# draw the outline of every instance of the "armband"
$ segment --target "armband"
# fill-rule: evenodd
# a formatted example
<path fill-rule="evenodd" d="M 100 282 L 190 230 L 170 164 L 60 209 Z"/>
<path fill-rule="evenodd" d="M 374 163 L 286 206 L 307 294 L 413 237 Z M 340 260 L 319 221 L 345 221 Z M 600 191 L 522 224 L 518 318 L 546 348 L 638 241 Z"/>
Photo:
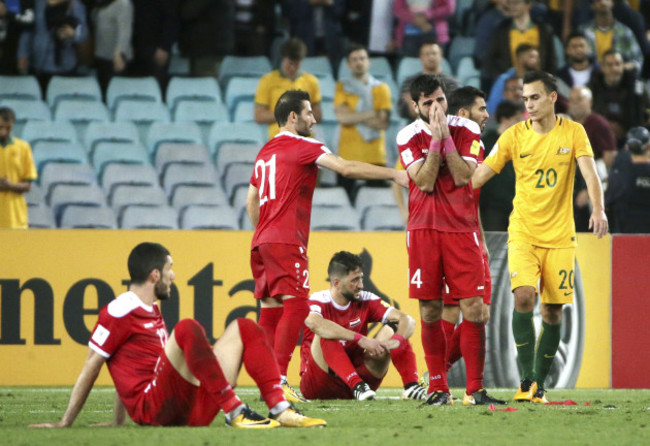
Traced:
<path fill-rule="evenodd" d="M 364 336 L 359 333 L 355 333 L 353 338 L 352 342 L 357 343 L 363 338 L 363 337 Z"/>

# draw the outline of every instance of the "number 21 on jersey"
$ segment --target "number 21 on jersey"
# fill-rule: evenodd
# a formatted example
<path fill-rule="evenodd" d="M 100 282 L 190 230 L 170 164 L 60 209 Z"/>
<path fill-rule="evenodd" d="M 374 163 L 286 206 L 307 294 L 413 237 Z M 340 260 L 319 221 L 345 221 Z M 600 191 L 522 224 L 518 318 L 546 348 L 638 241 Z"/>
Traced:
<path fill-rule="evenodd" d="M 276 197 L 276 156 L 274 153 L 268 162 L 261 159 L 258 160 L 255 165 L 255 178 L 260 180 L 259 184 L 260 184 L 259 190 L 260 206 L 264 205 L 269 200 L 274 200 Z"/>

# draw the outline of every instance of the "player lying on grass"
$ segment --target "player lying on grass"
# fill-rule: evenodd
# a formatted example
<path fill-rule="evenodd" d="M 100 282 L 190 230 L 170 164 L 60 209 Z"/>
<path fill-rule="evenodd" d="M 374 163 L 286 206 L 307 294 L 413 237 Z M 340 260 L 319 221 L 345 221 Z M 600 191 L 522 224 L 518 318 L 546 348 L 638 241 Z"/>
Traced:
<path fill-rule="evenodd" d="M 378 296 L 363 290 L 362 262 L 360 257 L 344 250 L 335 254 L 329 263 L 328 272 L 331 285 L 330 289 L 314 293 L 309 300 L 310 313 L 304 322 L 310 330 L 304 330 L 304 337 L 301 349 L 301 393 L 309 399 L 356 399 L 361 400 L 374 399 L 376 390 L 380 385 L 392 360 L 400 375 L 405 386 L 401 398 L 418 400 L 426 398 L 426 389 L 418 384 L 416 359 L 411 345 L 407 339 L 414 333 L 415 323 L 411 317 L 382 301 Z M 385 324 L 374 339 L 367 337 L 369 323 L 380 322 Z"/>
<path fill-rule="evenodd" d="M 80 413 L 102 367 L 106 363 L 116 388 L 115 414 L 114 425 L 124 424 L 126 411 L 134 422 L 143 425 L 180 426 L 208 426 L 220 410 L 224 410 L 227 425 L 239 428 L 267 429 L 280 426 L 299 427 L 326 426 L 324 420 L 304 416 L 286 401 L 280 382 L 280 376 L 275 358 L 262 330 L 254 321 L 242 318 L 230 323 L 214 346 L 210 346 L 203 328 L 193 319 L 182 319 L 169 336 L 156 301 L 169 298 L 172 282 L 175 277 L 172 267 L 172 259 L 167 249 L 157 243 L 140 243 L 132 251 L 127 262 L 131 281 L 129 291 L 119 296 L 102 309 L 90 339 L 88 357 L 73 389 L 67 410 L 59 423 L 36 424 L 30 427 L 70 427 Z M 260 415 L 241 402 L 233 390 L 242 362 L 257 385 L 270 410 L 269 418 Z"/>

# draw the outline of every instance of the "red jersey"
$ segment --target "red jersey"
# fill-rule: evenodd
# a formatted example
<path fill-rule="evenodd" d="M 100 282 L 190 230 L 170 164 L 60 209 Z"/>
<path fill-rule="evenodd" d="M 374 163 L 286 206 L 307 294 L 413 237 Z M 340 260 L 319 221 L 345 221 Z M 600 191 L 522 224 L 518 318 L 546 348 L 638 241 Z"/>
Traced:
<path fill-rule="evenodd" d="M 162 355 L 168 336 L 167 330 L 156 302 L 150 307 L 143 303 L 134 292 L 125 292 L 101 309 L 97 323 L 91 335 L 89 347 L 107 360 L 107 365 L 118 394 L 130 416 L 134 414 L 139 399 L 145 392 L 153 377 L 158 358 Z"/>
<path fill-rule="evenodd" d="M 408 230 L 421 229 L 433 229 L 441 231 L 456 232 L 474 231 L 478 226 L 478 216 L 471 184 L 460 187 L 456 186 L 443 156 L 433 193 L 422 192 L 412 180 L 409 184 L 409 207 Z M 397 141 L 401 162 L 405 169 L 426 159 L 431 139 L 430 129 L 424 121 L 418 119 L 401 130 L 397 136 Z M 476 122 L 458 116 L 448 115 L 447 120 L 451 136 L 460 156 L 466 161 L 476 163 L 480 153 L 480 127 Z"/>
<path fill-rule="evenodd" d="M 382 301 L 380 297 L 370 292 L 362 291 L 358 301 L 349 302 L 344 306 L 340 306 L 333 300 L 330 290 L 324 290 L 319 292 L 312 294 L 308 301 L 311 312 L 317 313 L 324 318 L 332 321 L 345 328 L 364 335 L 368 334 L 368 324 L 374 322 L 386 322 L 386 317 L 393 307 Z M 310 355 L 310 348 L 314 335 L 308 328 L 303 331 L 303 338 L 301 350 L 301 358 L 305 355 Z M 357 344 L 340 341 L 353 349 L 355 349 Z"/>
<path fill-rule="evenodd" d="M 290 132 L 284 131 L 277 135 L 262 148 L 257 156 L 250 183 L 258 189 L 260 207 L 258 223 L 252 241 L 252 248 L 265 243 L 279 243 L 297 245 L 307 248 L 308 243 L 313 195 L 317 179 L 318 167 L 316 163 L 322 156 L 331 154 L 330 150 L 317 140 L 296 135 Z"/>

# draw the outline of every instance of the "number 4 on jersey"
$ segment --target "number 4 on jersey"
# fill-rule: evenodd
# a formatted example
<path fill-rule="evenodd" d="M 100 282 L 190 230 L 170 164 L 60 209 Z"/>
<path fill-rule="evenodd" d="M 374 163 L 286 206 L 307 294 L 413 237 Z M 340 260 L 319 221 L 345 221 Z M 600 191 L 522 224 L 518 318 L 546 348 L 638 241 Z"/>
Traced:
<path fill-rule="evenodd" d="M 422 283 L 423 283 L 421 279 L 421 270 L 419 267 L 410 278 L 410 283 L 417 286 L 418 289 L 421 288 Z"/>
<path fill-rule="evenodd" d="M 261 159 L 256 162 L 255 167 L 255 176 L 257 180 L 261 177 L 259 190 L 260 206 L 264 205 L 269 200 L 274 200 L 276 197 L 276 156 L 275 153 L 267 163 Z M 268 176 L 267 173 L 267 168 L 268 170 Z"/>

